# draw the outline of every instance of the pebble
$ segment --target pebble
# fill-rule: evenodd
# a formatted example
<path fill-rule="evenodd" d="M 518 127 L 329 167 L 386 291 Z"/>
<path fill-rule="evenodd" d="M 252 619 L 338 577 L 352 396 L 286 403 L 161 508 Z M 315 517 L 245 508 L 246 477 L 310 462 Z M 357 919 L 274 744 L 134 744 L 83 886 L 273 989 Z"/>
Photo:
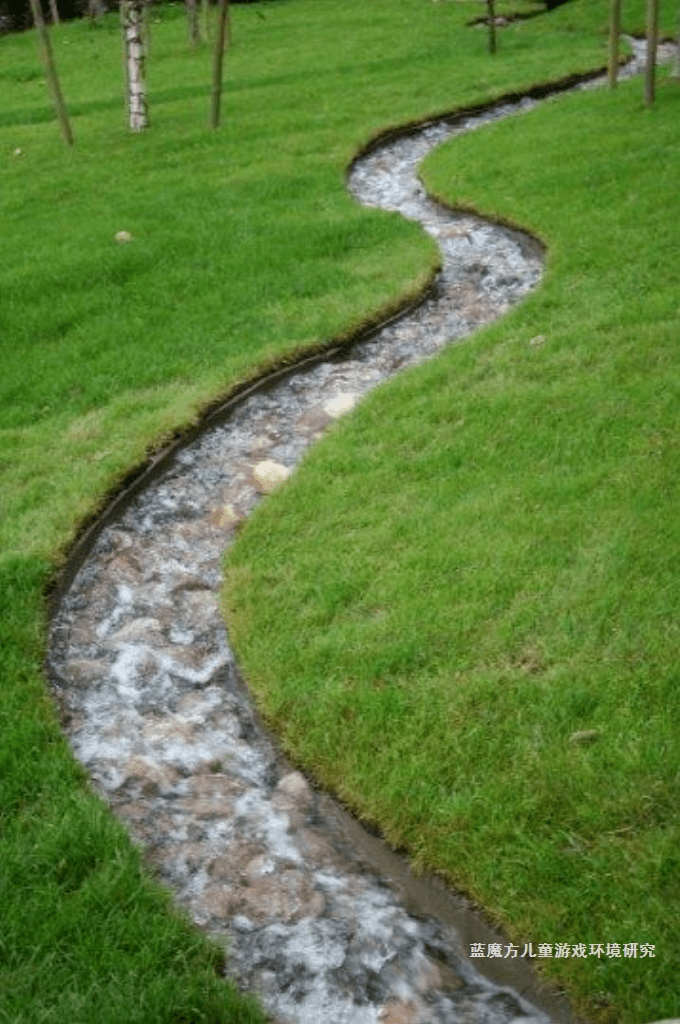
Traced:
<path fill-rule="evenodd" d="M 541 248 L 529 237 L 438 206 L 424 195 L 415 170 L 427 151 L 447 137 L 527 108 L 534 100 L 503 105 L 452 127 L 446 120 L 372 151 L 350 168 L 349 189 L 362 202 L 395 210 L 420 221 L 442 246 L 443 269 L 434 294 L 415 311 L 354 346 L 341 360 L 319 362 L 243 399 L 228 418 L 179 451 L 169 469 L 134 498 L 117 518 L 102 529 L 52 619 L 49 653 L 51 681 L 74 754 L 88 770 L 96 788 L 144 846 L 150 862 L 196 923 L 227 942 L 227 975 L 242 989 L 256 992 L 276 1024 L 520 1024 L 570 1021 L 569 1011 L 543 993 L 550 1015 L 509 986 L 489 979 L 469 957 L 457 929 L 431 913 L 407 911 L 403 891 L 368 868 L 358 839 L 349 842 L 329 808 L 333 804 L 285 761 L 262 723 L 236 667 L 219 609 L 220 561 L 236 530 L 260 498 L 287 477 L 304 452 L 336 417 L 347 413 L 363 394 L 397 371 L 422 360 L 501 314 L 534 287 L 541 275 Z"/>

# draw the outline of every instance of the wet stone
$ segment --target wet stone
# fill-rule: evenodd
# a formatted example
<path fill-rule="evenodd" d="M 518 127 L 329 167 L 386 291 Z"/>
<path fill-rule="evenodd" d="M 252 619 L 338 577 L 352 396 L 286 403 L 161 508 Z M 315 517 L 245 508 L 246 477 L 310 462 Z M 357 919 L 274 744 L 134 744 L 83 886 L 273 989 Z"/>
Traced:
<path fill-rule="evenodd" d="M 308 367 L 243 400 L 224 423 L 211 428 L 178 453 L 169 469 L 134 498 L 117 522 L 103 529 L 52 622 L 50 656 L 67 733 L 76 757 L 87 767 L 99 791 L 146 849 L 147 858 L 197 924 L 227 940 L 226 974 L 245 990 L 256 992 L 277 1024 L 548 1024 L 550 1018 L 516 993 L 484 977 L 460 943 L 456 929 L 430 915 L 409 915 L 398 890 L 372 872 L 320 811 L 320 797 L 303 775 L 287 764 L 262 725 L 236 669 L 219 609 L 220 561 L 236 527 L 267 491 L 278 485 L 327 425 L 393 372 L 419 362 L 504 312 L 534 287 L 541 275 L 541 248 L 527 236 L 438 206 L 424 195 L 416 167 L 435 144 L 498 118 L 518 114 L 536 104 L 533 100 L 503 106 L 452 125 L 443 121 L 373 151 L 352 167 L 348 187 L 361 202 L 397 211 L 418 221 L 441 243 L 443 268 L 432 296 L 414 311 L 353 348 L 345 357 Z"/>

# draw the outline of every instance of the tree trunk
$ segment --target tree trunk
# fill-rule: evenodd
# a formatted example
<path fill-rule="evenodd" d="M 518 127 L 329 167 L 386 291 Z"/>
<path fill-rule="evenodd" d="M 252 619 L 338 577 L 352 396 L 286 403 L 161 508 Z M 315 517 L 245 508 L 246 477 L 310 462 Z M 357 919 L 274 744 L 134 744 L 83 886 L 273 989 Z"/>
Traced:
<path fill-rule="evenodd" d="M 56 0 L 49 0 L 50 11 L 53 24 L 60 24 L 60 20 L 56 2 Z"/>
<path fill-rule="evenodd" d="M 489 50 L 490 54 L 496 54 L 496 28 L 495 17 L 494 0 L 487 0 L 487 8 L 489 27 Z"/>
<path fill-rule="evenodd" d="M 215 45 L 213 72 L 211 115 L 211 126 L 214 130 L 219 126 L 221 93 L 222 89 L 222 71 L 225 42 L 229 34 L 229 5 L 228 0 L 219 0 L 217 37 Z"/>
<path fill-rule="evenodd" d="M 48 33 L 45 25 L 39 0 L 29 0 L 38 37 L 42 60 L 44 65 L 47 80 L 59 122 L 63 140 L 68 145 L 73 145 L 73 137 L 54 62 Z"/>
<path fill-rule="evenodd" d="M 123 36 L 128 124 L 131 130 L 143 130 L 149 126 L 146 98 L 144 71 L 144 45 L 143 40 L 144 6 L 143 0 L 121 0 L 121 21 Z"/>
<path fill-rule="evenodd" d="M 203 24 L 203 31 L 207 40 L 211 40 L 210 15 L 210 9 L 209 0 L 201 0 L 201 9 Z"/>
<path fill-rule="evenodd" d="M 653 104 L 655 93 L 655 76 L 658 33 L 658 0 L 647 0 L 647 47 L 645 81 L 645 103 L 649 106 Z"/>
<path fill-rule="evenodd" d="M 185 4 L 187 16 L 188 30 L 190 46 L 195 49 L 200 44 L 200 32 L 198 10 L 197 0 L 185 0 Z"/>
<path fill-rule="evenodd" d="M 610 0 L 610 29 L 609 50 L 608 77 L 609 89 L 616 88 L 618 72 L 619 52 L 619 45 L 621 26 L 621 6 L 622 0 Z"/>

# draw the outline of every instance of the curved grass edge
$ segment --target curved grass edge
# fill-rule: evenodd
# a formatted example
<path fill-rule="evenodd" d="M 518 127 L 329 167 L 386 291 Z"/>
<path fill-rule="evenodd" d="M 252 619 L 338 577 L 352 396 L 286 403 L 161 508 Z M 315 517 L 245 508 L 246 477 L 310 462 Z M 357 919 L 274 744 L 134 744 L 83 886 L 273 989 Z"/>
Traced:
<path fill-rule="evenodd" d="M 409 531 L 420 540 L 419 522 L 393 520 L 397 532 L 374 526 L 374 540 L 369 539 L 371 487 L 361 488 L 362 467 L 370 466 L 373 492 L 387 495 L 376 503 L 383 517 L 404 515 L 407 489 L 398 462 L 379 455 L 372 460 L 371 445 L 382 453 L 407 452 L 410 444 L 425 450 L 428 446 L 413 420 L 392 439 L 378 440 L 377 425 L 387 423 L 402 400 L 424 416 L 438 389 L 446 388 L 445 367 L 459 375 L 469 385 L 485 375 L 473 365 L 477 359 L 491 377 L 496 373 L 511 376 L 510 358 L 520 352 L 524 373 L 541 378 L 528 364 L 527 350 L 519 345 L 533 340 L 539 352 L 545 352 L 545 323 L 556 321 L 557 292 L 563 290 L 566 256 L 558 234 L 537 218 L 529 194 L 523 207 L 516 212 L 515 203 L 494 204 L 483 189 L 487 186 L 493 195 L 493 175 L 483 176 L 482 169 L 490 166 L 491 145 L 470 165 L 478 139 L 478 134 L 465 141 L 465 177 L 473 182 L 462 195 L 464 205 L 472 205 L 495 218 L 530 224 L 530 228 L 548 240 L 551 259 L 547 284 L 518 311 L 484 332 L 462 349 L 436 360 L 442 369 L 424 368 L 410 372 L 411 385 L 395 382 L 384 386 L 355 413 L 352 422 L 341 425 L 323 445 L 323 451 L 309 455 L 298 475 L 255 516 L 227 558 L 224 609 L 233 642 L 250 684 L 270 725 L 280 734 L 286 753 L 323 782 L 356 813 L 374 823 L 394 844 L 405 847 L 416 862 L 443 874 L 449 882 L 461 884 L 518 940 L 529 941 L 532 916 L 513 915 L 507 901 L 487 876 L 483 884 L 473 882 L 479 865 L 472 862 L 465 872 L 452 870 L 450 857 L 444 855 L 447 825 L 436 826 L 428 817 L 437 816 L 431 795 L 418 796 L 420 781 L 395 761 L 397 750 L 417 763 L 420 752 L 404 736 L 404 730 L 413 727 L 421 744 L 426 745 L 428 728 L 443 738 L 421 707 L 406 696 L 415 678 L 425 679 L 432 698 L 442 666 L 441 659 L 422 667 L 416 642 L 395 655 L 374 636 L 395 637 L 395 619 L 362 630 L 361 617 L 380 615 L 395 597 L 395 588 L 382 591 L 373 582 L 384 564 L 378 553 L 393 550 L 395 537 L 400 539 L 407 559 L 413 560 L 413 544 L 409 547 Z M 673 829 L 677 837 L 677 819 L 672 815 L 674 784 L 673 765 L 677 765 L 677 739 L 671 723 L 660 718 L 661 709 L 673 704 L 672 661 L 668 662 L 668 648 L 661 644 L 667 655 L 657 652 L 638 679 L 639 696 L 644 692 L 655 729 L 661 727 L 661 747 L 670 763 L 659 762 L 659 750 L 654 754 L 653 732 L 644 729 L 648 760 L 639 763 L 637 793 L 645 793 L 645 807 L 656 806 L 644 856 L 634 832 L 645 832 L 644 822 L 631 826 L 627 817 L 634 813 L 635 794 L 611 803 L 604 821 L 578 822 L 578 815 L 563 830 L 567 853 L 589 869 L 582 879 L 582 893 L 600 905 L 607 897 L 599 892 L 598 872 L 611 870 L 611 857 L 601 845 L 617 846 L 617 855 L 626 858 L 630 878 L 637 877 L 638 899 L 644 898 L 651 880 L 672 875 Z M 594 970 L 585 982 L 575 978 L 566 965 L 551 974 L 568 983 L 579 1006 L 595 1020 L 629 1020 L 637 1024 L 641 1014 L 650 1019 L 678 1012 L 672 988 L 676 959 L 670 946 L 672 930 L 662 918 L 672 909 L 666 900 L 656 898 L 655 911 L 647 900 L 646 942 L 653 943 L 655 928 L 667 936 L 661 950 L 666 989 L 655 987 L 655 979 L 630 975 L 616 990 L 611 971 Z M 544 638 L 519 650 L 502 671 L 506 687 L 509 682 L 520 707 L 526 709 L 526 700 L 518 686 L 537 696 L 542 680 L 559 677 L 559 667 Z M 604 699 L 599 715 L 586 687 L 576 685 L 576 704 L 571 716 L 563 711 L 547 730 L 549 735 L 580 731 L 575 726 L 617 720 L 614 707 Z M 454 191 L 445 178 L 460 156 L 460 138 L 442 148 L 451 155 L 448 163 L 438 156 L 429 157 L 424 176 L 440 199 L 459 205 L 461 193 L 456 179 Z M 551 853 L 549 844 L 527 842 L 519 828 L 509 845 L 520 858 L 537 856 L 542 846 L 547 880 L 565 870 L 566 859 Z M 593 761 L 602 766 L 616 760 L 617 743 L 607 751 L 597 746 L 583 756 L 586 779 Z M 563 343 L 549 384 L 555 394 L 555 381 L 578 356 Z M 343 558 L 332 538 L 344 531 L 361 545 L 358 555 L 345 548 Z M 421 605 L 418 617 L 402 610 L 401 627 L 407 631 L 414 617 L 422 628 L 431 611 Z M 629 927 L 642 927 L 640 918 L 625 902 L 618 909 Z M 295 621 L 294 651 L 284 638 L 282 623 Z M 495 669 L 482 687 L 490 698 L 501 677 Z M 418 574 L 409 578 L 406 590 L 415 595 L 426 583 Z M 459 818 L 482 823 L 461 800 Z M 668 560 L 662 558 L 656 570 L 666 582 L 670 580 Z M 669 480 L 667 467 L 655 482 L 662 493 Z M 661 323 L 659 340 L 665 340 L 667 361 L 671 337 Z M 572 688 L 579 673 L 578 658 L 563 680 L 572 675 Z M 475 189 L 486 196 L 483 204 L 471 202 Z M 669 591 L 663 615 L 672 615 L 672 598 Z M 399 480 L 399 494 L 389 487 L 390 474 Z M 351 579 L 355 572 L 371 596 L 367 599 L 359 584 Z M 511 128 L 506 127 L 502 152 L 507 152 Z M 657 685 L 651 681 L 652 666 L 662 673 Z M 353 646 L 361 651 L 356 657 L 346 656 L 344 651 Z M 439 827 L 439 856 L 431 843 Z M 444 170 L 438 175 L 430 169 L 441 159 Z M 365 751 L 372 751 L 366 764 L 356 767 Z M 531 755 L 530 729 L 523 756 Z M 324 553 L 323 561 L 309 555 L 309 549 Z M 642 856 L 646 868 L 637 869 L 635 856 Z M 629 102 L 634 85 L 618 94 L 626 97 Z M 414 483 L 408 497 L 422 497 Z M 505 424 L 512 414 L 507 404 L 503 408 Z M 662 431 L 667 440 L 672 432 L 668 421 Z M 394 707 L 404 712 L 393 711 L 398 724 L 392 728 L 390 720 Z M 559 898 L 553 912 L 555 921 L 560 917 Z M 327 516 L 330 524 L 325 530 L 318 521 Z M 506 637 L 515 649 L 518 645 L 511 632 Z M 552 799 L 547 788 L 538 802 Z M 424 734 L 415 725 L 423 715 Z M 456 674 L 465 679 L 467 670 L 460 667 Z M 656 614 L 662 622 L 661 605 L 657 602 Z M 482 382 L 476 382 L 477 393 L 484 393 Z M 304 667 L 302 650 L 312 664 Z M 649 513 L 641 512 L 647 530 Z M 657 629 L 654 642 L 648 634 L 649 643 L 660 643 Z M 382 789 L 379 797 L 372 790 L 373 784 Z M 503 706 L 508 714 L 512 706 L 504 699 Z M 430 399 L 418 400 L 418 389 Z M 294 568 L 301 557 L 303 565 L 299 572 Z M 593 353 L 581 357 L 598 362 Z M 478 444 L 483 442 L 484 433 L 477 433 Z M 670 451 L 665 443 L 664 457 L 670 458 Z M 667 892 L 668 882 L 661 882 L 661 890 Z M 429 832 L 430 839 L 423 842 L 423 832 Z M 622 701 L 630 714 L 631 702 Z M 462 417 L 471 412 L 468 402 Z M 670 920 L 678 918 L 676 906 Z M 623 589 L 631 583 L 624 576 Z M 258 632 L 267 640 L 257 642 Z M 663 302 L 669 303 L 668 287 Z M 478 503 L 472 513 L 482 512 Z M 593 325 L 584 317 L 587 330 Z M 606 603 L 613 597 L 599 596 Z M 505 886 L 511 886 L 506 871 Z M 583 858 L 584 850 L 594 855 Z M 367 668 L 361 662 L 372 659 Z M 664 529 L 671 526 L 667 516 Z M 540 406 L 534 401 L 537 417 Z"/>
<path fill-rule="evenodd" d="M 46 628 L 46 619 L 40 595 L 53 571 L 55 529 L 45 529 L 45 522 L 36 517 L 30 534 L 26 534 L 9 562 L 2 565 L 8 569 L 3 578 L 8 583 L 3 589 L 2 640 L 4 653 L 3 672 L 7 678 L 19 682 L 23 695 L 11 695 L 3 688 L 3 710 L 14 724 L 18 716 L 25 718 L 19 743 L 4 747 L 8 771 L 0 773 L 5 796 L 17 762 L 25 765 L 24 782 L 17 793 L 22 839 L 17 848 L 26 850 L 25 860 L 30 882 L 17 893 L 29 923 L 33 885 L 39 876 L 31 869 L 35 864 L 36 846 L 48 831 L 61 828 L 69 798 L 64 789 L 64 802 L 59 798 L 49 799 L 49 792 L 60 793 L 59 785 L 81 787 L 81 793 L 88 789 L 85 781 L 72 776 L 73 760 L 54 725 L 54 707 L 46 696 L 41 666 Z M 32 987 L 33 998 L 23 1017 L 31 1022 L 37 1012 L 56 1020 L 58 1012 L 52 1004 L 44 1003 L 40 978 L 50 974 L 62 953 L 66 955 L 66 962 L 76 970 L 62 991 L 69 1001 L 63 1020 L 86 1019 L 102 1021 L 112 1006 L 115 1018 L 116 1003 L 110 1006 L 90 1000 L 88 992 L 78 989 L 76 947 L 69 949 L 54 946 L 40 947 L 40 930 L 24 932 L 31 939 Z M 187 398 L 188 383 L 183 375 L 177 389 L 159 395 L 151 415 L 137 425 L 148 443 L 147 450 L 157 448 L 159 437 L 171 436 L 179 423 L 188 423 L 193 415 L 191 395 Z M 78 124 L 78 145 L 86 152 L 93 139 L 99 144 L 112 133 L 110 118 L 99 118 L 98 113 L 115 108 L 117 101 L 108 101 L 104 104 L 86 111 Z M 142 1024 L 149 1024 L 156 1015 L 163 1018 L 163 1024 L 169 1020 L 178 1021 L 182 1007 L 180 1002 L 168 1009 L 167 1004 L 158 999 L 156 1005 L 140 1004 L 139 1012 L 145 1014 Z M 39 133 L 28 126 L 27 134 L 36 151 L 52 161 L 52 171 L 58 166 L 53 149 L 42 143 Z M 48 479 L 42 493 L 46 521 L 53 507 L 64 501 Z M 193 1014 L 191 1021 L 198 1020 L 203 1010 L 213 1020 L 221 1011 L 218 1005 L 202 1008 L 198 994 L 185 1014 Z M 68 505 L 58 524 L 61 538 L 69 535 L 76 517 Z M 127 474 L 127 466 L 138 460 L 143 447 L 129 445 L 121 475 Z M 87 62 L 80 62 L 81 85 L 89 94 L 95 86 L 89 75 Z M 211 399 L 219 388 L 215 385 L 208 395 L 205 387 L 196 392 L 193 405 L 197 408 Z M 91 904 L 92 918 L 113 921 L 103 903 Z M 120 401 L 117 413 L 137 416 L 137 408 L 134 402 Z M 157 126 L 170 124 L 173 118 L 167 106 L 159 107 Z M 71 26 L 65 26 L 55 33 L 59 48 L 66 44 Z M 129 1005 L 124 1007 L 125 1020 L 132 1020 L 132 1008 L 138 1004 L 134 992 Z M 191 90 L 176 90 L 167 99 L 189 98 Z M 68 832 L 64 826 L 61 833 L 64 840 L 64 857 L 69 858 Z M 93 995 L 97 998 L 101 983 L 93 969 Z M 27 126 L 20 120 L 13 123 L 12 131 L 23 131 Z M 149 976 L 149 965 L 140 961 L 141 975 Z M 88 843 L 88 828 L 80 834 L 84 848 Z M 3 811 L 13 808 L 11 792 L 8 804 L 3 805 Z M 173 15 L 182 30 L 180 10 Z M 86 138 L 85 131 L 94 125 L 94 133 Z M 48 871 L 44 877 L 45 885 L 51 884 Z M 28 966 L 26 958 L 17 967 L 23 969 Z M 60 49 L 60 61 L 65 58 L 67 51 Z M 201 91 L 193 86 L 192 95 L 199 95 Z M 118 72 L 117 53 L 114 62 L 116 76 Z M 174 962 L 171 973 L 176 973 L 178 962 Z M 181 115 L 177 122 L 181 129 L 184 125 Z M 415 107 L 421 104 L 421 98 L 415 97 Z M 41 97 L 37 103 L 48 109 Z M 58 904 L 50 904 L 51 909 L 59 910 Z M 113 92 L 118 93 L 117 76 Z M 88 455 L 97 454 L 97 449 L 91 449 Z M 73 93 L 69 82 L 69 100 Z M 152 965 L 157 972 L 159 962 Z M 158 34 L 154 45 L 162 38 Z M 46 919 L 42 911 L 38 918 Z"/>

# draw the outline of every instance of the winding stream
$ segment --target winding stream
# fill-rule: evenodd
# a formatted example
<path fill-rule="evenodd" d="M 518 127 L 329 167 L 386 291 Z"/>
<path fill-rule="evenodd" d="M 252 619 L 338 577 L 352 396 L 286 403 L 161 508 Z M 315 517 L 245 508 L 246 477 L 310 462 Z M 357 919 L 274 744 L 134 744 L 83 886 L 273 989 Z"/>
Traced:
<path fill-rule="evenodd" d="M 472 114 L 442 119 L 371 147 L 350 169 L 349 188 L 361 202 L 396 210 L 422 224 L 442 248 L 442 272 L 424 303 L 343 348 L 333 349 L 260 381 L 225 405 L 199 433 L 175 445 L 127 490 L 76 548 L 55 601 L 47 670 L 73 752 L 89 772 L 97 790 L 126 823 L 156 869 L 198 925 L 223 938 L 228 947 L 227 972 L 242 989 L 256 991 L 277 1024 L 438 1024 L 572 1021 L 567 1005 L 539 986 L 526 959 L 470 959 L 470 942 L 508 944 L 473 908 L 434 879 L 412 877 L 407 864 L 287 764 L 261 722 L 238 673 L 219 611 L 220 558 L 253 505 L 291 471 L 307 447 L 372 387 L 503 313 L 536 285 L 541 273 L 541 248 L 528 236 L 437 206 L 424 195 L 415 168 L 431 148 L 450 136 L 532 107 L 537 98 L 523 98 Z"/>

